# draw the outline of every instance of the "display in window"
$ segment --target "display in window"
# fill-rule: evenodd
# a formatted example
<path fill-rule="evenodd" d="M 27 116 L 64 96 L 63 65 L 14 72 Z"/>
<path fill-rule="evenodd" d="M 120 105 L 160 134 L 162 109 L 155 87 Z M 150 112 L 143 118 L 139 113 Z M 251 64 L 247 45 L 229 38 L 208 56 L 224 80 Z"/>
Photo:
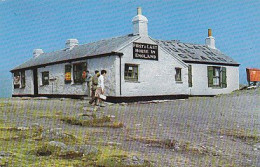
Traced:
<path fill-rule="evenodd" d="M 42 85 L 49 85 L 49 72 L 42 72 Z"/>
<path fill-rule="evenodd" d="M 86 81 L 87 71 L 87 67 L 85 62 L 83 63 L 78 63 L 73 65 L 73 77 L 74 83 L 82 83 Z"/>
<path fill-rule="evenodd" d="M 15 72 L 14 75 L 13 81 L 14 87 L 15 88 L 20 88 L 20 73 L 19 72 Z"/>
<path fill-rule="evenodd" d="M 227 79 L 226 73 L 226 69 L 225 67 L 209 66 L 208 67 L 208 86 L 211 87 L 215 87 L 226 88 L 227 86 L 227 82 L 226 77 Z"/>
<path fill-rule="evenodd" d="M 138 65 L 129 64 L 125 64 L 125 72 L 124 77 L 125 75 L 125 80 L 134 81 L 138 81 Z"/>
<path fill-rule="evenodd" d="M 71 83 L 71 65 L 65 65 L 65 83 Z"/>

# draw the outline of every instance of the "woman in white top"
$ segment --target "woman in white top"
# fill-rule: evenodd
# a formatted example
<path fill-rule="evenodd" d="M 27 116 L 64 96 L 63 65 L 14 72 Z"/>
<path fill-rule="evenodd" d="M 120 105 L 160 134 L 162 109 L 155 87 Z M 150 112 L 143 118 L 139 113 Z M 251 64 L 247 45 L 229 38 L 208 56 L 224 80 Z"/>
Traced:
<path fill-rule="evenodd" d="M 98 102 L 101 107 L 100 103 L 101 105 L 102 100 L 100 98 L 101 93 L 103 95 L 105 91 L 104 88 L 104 78 L 107 72 L 106 70 L 101 70 L 101 74 L 98 79 L 98 83 L 97 88 L 95 93 L 95 97 L 99 98 L 98 99 Z"/>

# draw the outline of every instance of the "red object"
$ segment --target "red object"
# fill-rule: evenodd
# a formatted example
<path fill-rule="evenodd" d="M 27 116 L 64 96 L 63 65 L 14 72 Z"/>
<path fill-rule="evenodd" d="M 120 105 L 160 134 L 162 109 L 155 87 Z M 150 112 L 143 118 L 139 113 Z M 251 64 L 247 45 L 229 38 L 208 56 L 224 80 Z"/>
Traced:
<path fill-rule="evenodd" d="M 87 75 L 86 71 L 83 71 L 82 74 L 82 78 L 85 79 Z"/>
<path fill-rule="evenodd" d="M 254 68 L 246 68 L 247 76 L 248 83 L 249 82 L 255 82 L 260 81 L 260 69 Z"/>

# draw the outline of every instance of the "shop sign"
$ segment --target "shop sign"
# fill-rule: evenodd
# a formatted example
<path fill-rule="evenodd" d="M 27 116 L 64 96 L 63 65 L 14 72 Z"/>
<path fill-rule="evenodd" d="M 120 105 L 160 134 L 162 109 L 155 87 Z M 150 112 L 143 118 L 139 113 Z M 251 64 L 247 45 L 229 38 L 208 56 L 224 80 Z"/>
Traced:
<path fill-rule="evenodd" d="M 154 60 L 158 60 L 158 45 L 149 44 L 145 43 L 135 43 L 134 41 L 133 46 L 133 58 L 135 59 L 139 59 Z"/>

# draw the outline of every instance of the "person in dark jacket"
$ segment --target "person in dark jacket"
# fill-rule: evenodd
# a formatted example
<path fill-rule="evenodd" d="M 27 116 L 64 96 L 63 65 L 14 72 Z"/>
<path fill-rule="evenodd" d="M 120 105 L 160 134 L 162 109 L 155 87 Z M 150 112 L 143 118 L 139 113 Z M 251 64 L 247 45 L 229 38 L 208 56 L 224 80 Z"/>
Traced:
<path fill-rule="evenodd" d="M 91 79 L 91 85 L 92 83 L 91 92 L 91 100 L 88 102 L 92 105 L 94 101 L 96 106 L 97 104 L 97 98 L 95 97 L 95 93 L 97 88 L 98 82 L 98 78 L 100 75 L 99 71 L 97 70 L 96 69 L 95 74 Z"/>

